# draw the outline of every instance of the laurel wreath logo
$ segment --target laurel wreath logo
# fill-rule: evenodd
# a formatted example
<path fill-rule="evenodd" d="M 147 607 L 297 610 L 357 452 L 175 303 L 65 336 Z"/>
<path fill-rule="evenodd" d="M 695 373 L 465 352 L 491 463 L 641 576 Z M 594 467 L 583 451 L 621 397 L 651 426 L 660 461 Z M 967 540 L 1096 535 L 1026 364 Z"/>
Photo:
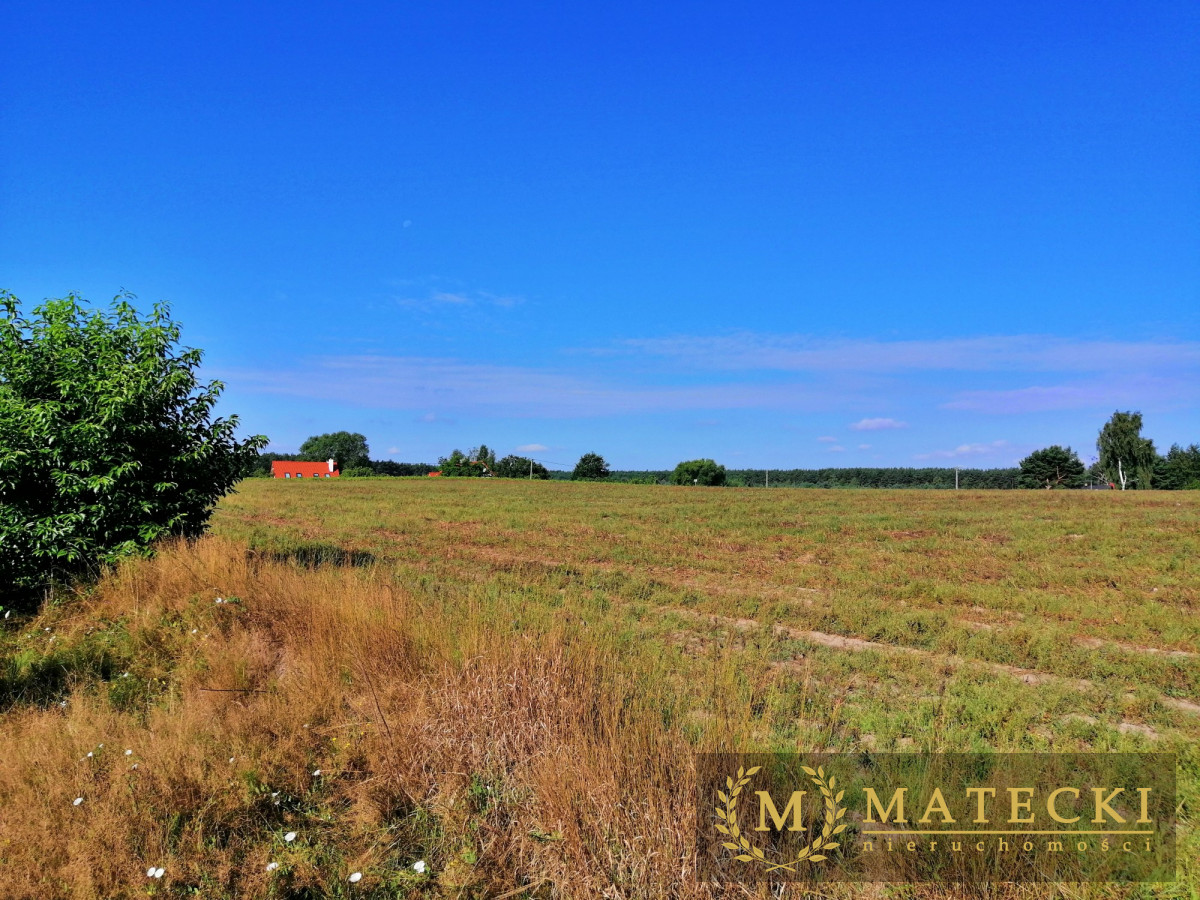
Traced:
<path fill-rule="evenodd" d="M 795 873 L 796 867 L 803 863 L 815 863 L 826 859 L 826 853 L 841 845 L 832 839 L 847 829 L 847 823 L 839 822 L 847 810 L 839 805 L 844 795 L 844 790 L 834 794 L 837 784 L 835 776 L 826 776 L 822 766 L 815 769 L 805 766 L 801 767 L 824 797 L 825 815 L 821 834 L 799 852 L 794 860 L 780 863 L 769 860 L 761 849 L 755 846 L 742 834 L 737 818 L 737 807 L 739 796 L 751 779 L 763 767 L 755 766 L 747 770 L 739 766 L 736 782 L 733 777 L 727 777 L 728 794 L 719 790 L 716 795 L 725 806 L 716 808 L 716 814 L 725 823 L 715 823 L 716 830 L 734 839 L 721 845 L 738 853 L 732 858 L 742 862 L 750 862 L 766 866 L 766 872 L 784 870 Z"/>

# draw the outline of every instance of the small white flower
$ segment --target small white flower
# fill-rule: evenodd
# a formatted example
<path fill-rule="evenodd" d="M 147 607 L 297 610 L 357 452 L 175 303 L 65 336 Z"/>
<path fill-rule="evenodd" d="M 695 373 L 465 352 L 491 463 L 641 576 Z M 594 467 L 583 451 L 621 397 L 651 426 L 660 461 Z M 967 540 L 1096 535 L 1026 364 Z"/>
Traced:
<path fill-rule="evenodd" d="M 216 604 L 220 604 L 224 602 L 222 597 L 217 597 L 215 601 Z"/>
<path fill-rule="evenodd" d="M 420 860 L 413 864 L 413 870 L 419 874 L 424 874 L 427 868 L 426 864 L 424 860 Z"/>
<path fill-rule="evenodd" d="M 279 863 L 273 861 L 268 863 L 265 870 L 269 872 L 273 871 L 279 867 Z"/>
<path fill-rule="evenodd" d="M 67 700 L 63 699 L 60 703 L 60 707 L 65 708 L 67 705 Z"/>
<path fill-rule="evenodd" d="M 196 628 L 192 629 L 191 634 L 196 634 L 198 633 L 198 629 L 194 629 Z"/>
<path fill-rule="evenodd" d="M 362 876 L 362 872 L 353 872 L 349 877 L 349 881 L 352 883 L 356 883 L 361 880 Z"/>
<path fill-rule="evenodd" d="M 84 798 L 81 796 L 82 797 L 77 797 L 73 802 L 73 806 L 78 806 L 82 803 Z"/>
<path fill-rule="evenodd" d="M 93 758 L 94 756 L 93 752 L 89 751 L 86 755 L 86 758 Z"/>
<path fill-rule="evenodd" d="M 139 767 L 137 763 L 136 763 L 131 766 L 131 770 L 137 770 Z"/>
<path fill-rule="evenodd" d="M 297 836 L 296 832 L 288 832 L 284 837 L 285 842 L 293 842 Z"/>
<path fill-rule="evenodd" d="M 104 746 L 103 742 L 98 745 L 98 749 L 102 749 Z"/>
<path fill-rule="evenodd" d="M 10 618 L 11 614 L 11 611 L 6 611 L 4 617 L 6 620 Z"/>
<path fill-rule="evenodd" d="M 271 793 L 271 797 L 274 798 L 278 797 L 278 796 L 280 792 L 276 791 Z"/>
<path fill-rule="evenodd" d="M 132 749 L 126 749 L 125 751 L 125 755 L 128 756 L 132 755 Z"/>
<path fill-rule="evenodd" d="M 322 772 L 319 768 L 315 770 L 312 773 L 314 777 L 319 776 L 323 773 Z"/>
<path fill-rule="evenodd" d="M 156 869 L 153 865 L 147 869 L 146 874 L 147 877 L 150 878 L 154 877 Z"/>
<path fill-rule="evenodd" d="M 229 763 L 232 764 L 235 762 L 235 757 L 230 757 L 229 759 Z"/>
<path fill-rule="evenodd" d="M 50 632 L 51 629 L 49 627 L 45 627 L 44 630 L 46 632 Z"/>
<path fill-rule="evenodd" d="M 153 877 L 156 879 L 161 879 L 165 873 L 165 869 L 163 867 L 159 867 L 154 870 Z"/>

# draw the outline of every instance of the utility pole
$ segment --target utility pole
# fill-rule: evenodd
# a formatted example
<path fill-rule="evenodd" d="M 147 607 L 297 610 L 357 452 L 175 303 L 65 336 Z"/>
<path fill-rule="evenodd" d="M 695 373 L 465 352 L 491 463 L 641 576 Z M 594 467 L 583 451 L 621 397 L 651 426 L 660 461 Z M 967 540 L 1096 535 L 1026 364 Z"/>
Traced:
<path fill-rule="evenodd" d="M 530 460 L 530 470 L 529 479 L 532 480 L 533 478 L 533 466 L 534 462 L 532 458 Z"/>
<path fill-rule="evenodd" d="M 765 487 L 769 488 L 769 470 L 766 470 L 765 475 Z"/>
<path fill-rule="evenodd" d="M 959 468 L 955 466 L 955 490 L 959 489 Z"/>

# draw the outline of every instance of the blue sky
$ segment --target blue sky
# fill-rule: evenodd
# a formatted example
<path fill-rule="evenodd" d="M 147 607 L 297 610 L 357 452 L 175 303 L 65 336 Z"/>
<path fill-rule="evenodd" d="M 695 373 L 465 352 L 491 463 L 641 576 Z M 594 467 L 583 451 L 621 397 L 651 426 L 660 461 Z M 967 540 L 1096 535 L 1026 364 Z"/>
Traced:
<path fill-rule="evenodd" d="M 660 468 L 705 455 L 734 468 L 845 465 L 1010 465 L 1034 447 L 1068 443 L 1090 458 L 1098 428 L 1114 409 L 1140 409 L 1158 446 L 1200 441 L 1200 13 L 1195 3 L 1010 3 L 975 10 L 959 3 L 720 4 L 436 4 L 6 4 L 0 18 L 5 63 L 0 73 L 0 284 L 29 303 L 74 290 L 102 302 L 122 288 L 171 304 L 188 344 L 205 349 L 205 374 L 227 382 L 222 408 L 287 452 L 318 431 L 363 431 L 375 457 L 424 462 L 481 442 L 569 468 L 582 452 L 600 451 L 615 468 Z"/>

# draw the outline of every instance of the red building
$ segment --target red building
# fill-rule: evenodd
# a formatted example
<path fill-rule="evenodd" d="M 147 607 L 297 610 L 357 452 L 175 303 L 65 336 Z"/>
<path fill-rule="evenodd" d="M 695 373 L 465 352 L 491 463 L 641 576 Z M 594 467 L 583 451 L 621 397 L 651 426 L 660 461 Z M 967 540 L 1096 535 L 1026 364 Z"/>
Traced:
<path fill-rule="evenodd" d="M 325 462 L 272 461 L 272 475 L 276 478 L 317 478 L 340 477 L 340 472 L 332 458 Z"/>

